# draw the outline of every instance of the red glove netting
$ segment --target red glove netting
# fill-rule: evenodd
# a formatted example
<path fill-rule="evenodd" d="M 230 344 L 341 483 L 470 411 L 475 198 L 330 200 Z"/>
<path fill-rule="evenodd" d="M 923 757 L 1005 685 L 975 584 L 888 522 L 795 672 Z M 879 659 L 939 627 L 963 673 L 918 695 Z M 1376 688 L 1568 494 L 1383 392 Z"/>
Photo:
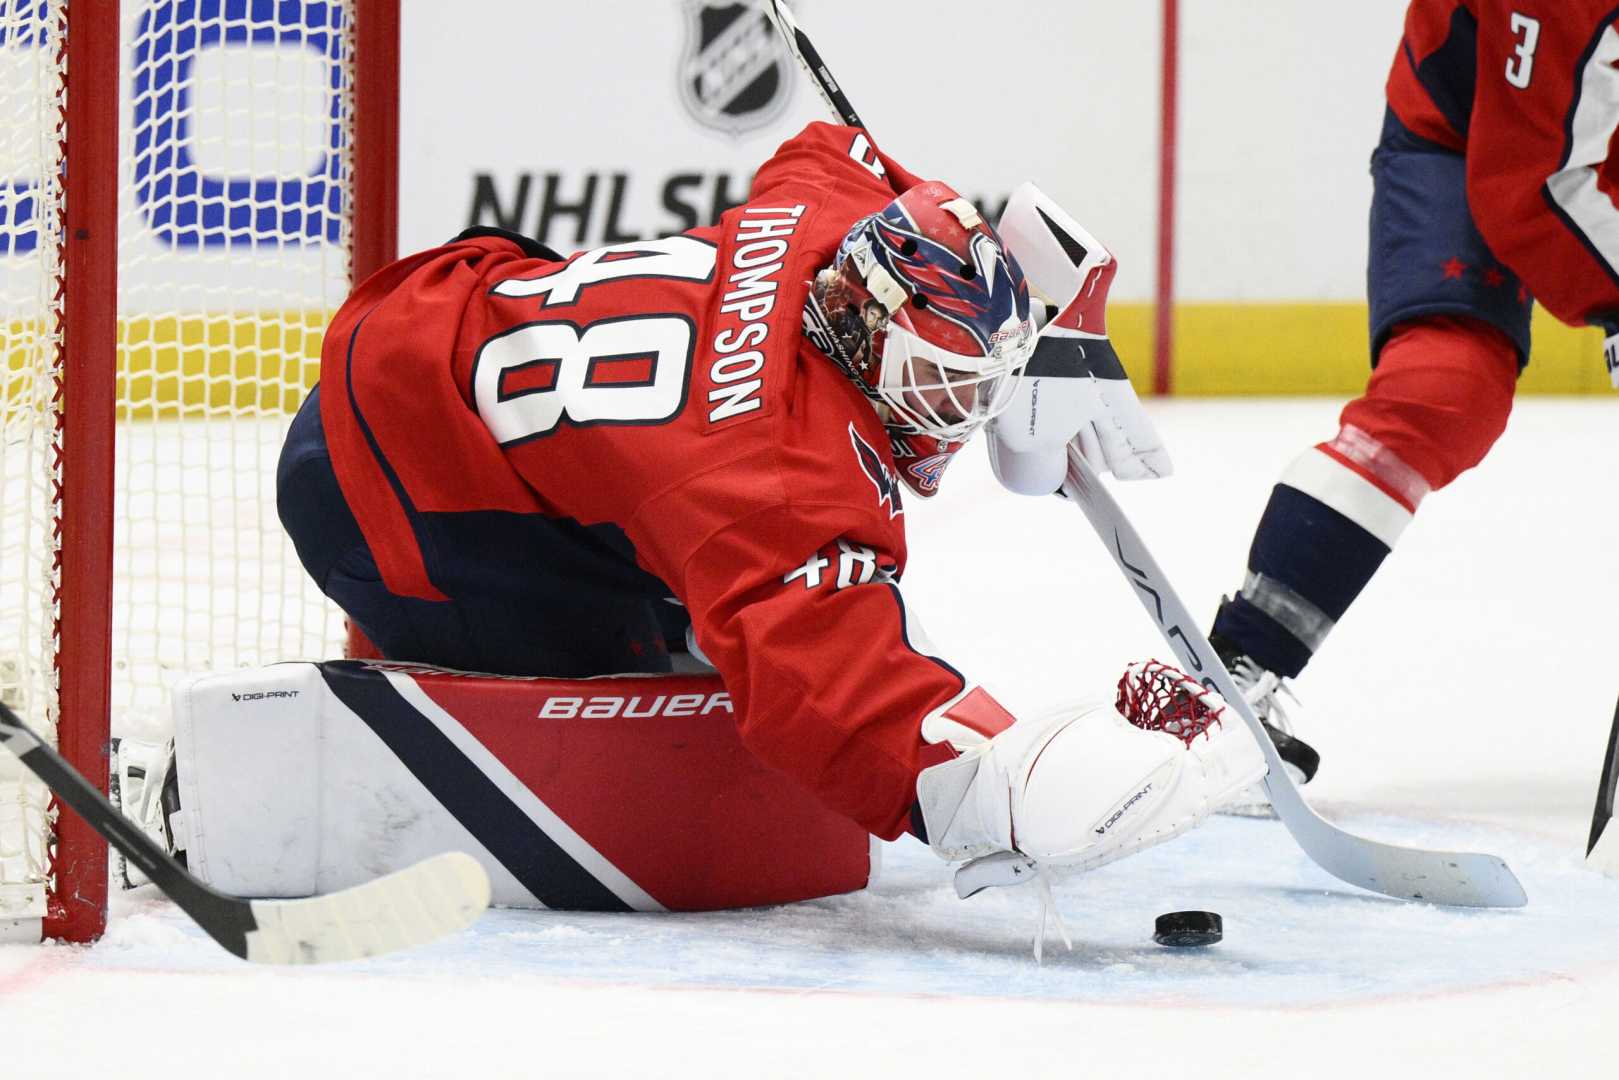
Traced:
<path fill-rule="evenodd" d="M 1224 701 L 1216 692 L 1201 685 L 1178 669 L 1154 660 L 1130 664 L 1119 681 L 1115 707 L 1133 726 L 1152 731 L 1163 731 L 1180 739 L 1188 746 L 1212 726 L 1223 725 Z"/>

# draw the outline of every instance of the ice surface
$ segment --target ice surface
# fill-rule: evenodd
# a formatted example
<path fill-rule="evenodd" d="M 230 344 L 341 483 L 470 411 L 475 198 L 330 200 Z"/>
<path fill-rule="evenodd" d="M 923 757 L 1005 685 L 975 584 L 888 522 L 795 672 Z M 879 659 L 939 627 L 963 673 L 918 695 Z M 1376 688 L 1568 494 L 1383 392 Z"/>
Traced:
<path fill-rule="evenodd" d="M 1297 686 L 1324 764 L 1311 796 L 1329 817 L 1382 840 L 1501 853 L 1524 881 L 1531 904 L 1515 912 L 1454 911 L 1384 899 L 1341 884 L 1309 864 L 1275 822 L 1220 818 L 1182 840 L 1057 886 L 1074 951 L 1050 937 L 1042 967 L 1028 953 L 1037 904 L 1031 891 L 995 891 L 956 901 L 947 870 L 914 842 L 887 846 L 881 881 L 865 893 L 778 909 L 696 915 L 489 914 L 473 932 L 409 954 L 326 970 L 260 971 L 229 958 L 149 889 L 116 899 L 110 934 L 95 948 L 0 946 L 0 1077 L 391 1077 L 1024 1075 L 1273 1076 L 1608 1076 L 1619 1072 L 1619 885 L 1579 865 L 1619 675 L 1608 621 L 1619 602 L 1619 470 L 1612 401 L 1527 399 L 1487 464 L 1426 503 L 1396 553 Z M 976 449 L 955 466 L 938 500 L 907 504 L 913 555 L 905 587 L 939 649 L 1017 709 L 1105 693 L 1126 662 L 1163 649 L 1079 513 L 1057 502 L 1000 495 Z M 1294 453 L 1335 430 L 1335 403 L 1210 401 L 1152 405 L 1178 462 L 1176 479 L 1114 488 L 1190 606 L 1206 611 L 1239 581 L 1249 534 L 1275 477 Z M 1226 941 L 1207 950 L 1165 950 L 1149 940 L 1156 913 L 1206 907 L 1225 915 Z"/>

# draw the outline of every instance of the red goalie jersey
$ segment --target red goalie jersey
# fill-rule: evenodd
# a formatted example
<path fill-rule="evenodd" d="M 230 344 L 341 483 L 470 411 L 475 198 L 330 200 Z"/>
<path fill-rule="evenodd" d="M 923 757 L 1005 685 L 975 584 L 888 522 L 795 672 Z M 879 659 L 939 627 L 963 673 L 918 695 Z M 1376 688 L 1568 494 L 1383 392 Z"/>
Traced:
<path fill-rule="evenodd" d="M 829 264 L 849 227 L 919 181 L 850 129 L 814 123 L 760 168 L 748 203 L 725 214 L 719 225 L 659 240 L 590 251 L 563 262 L 530 258 L 510 239 L 483 235 L 399 261 L 363 283 L 333 321 L 322 358 L 322 421 L 339 481 L 391 593 L 440 600 L 412 517 L 433 512 L 494 511 L 617 526 L 633 546 L 633 560 L 687 607 L 698 642 L 734 696 L 744 740 L 760 758 L 798 777 L 828 803 L 884 838 L 898 835 L 908 821 L 917 771 L 940 756 L 918 734 L 922 717 L 968 689 L 960 673 L 926 653 L 895 586 L 906 559 L 902 497 L 887 433 L 871 405 L 831 361 L 804 342 L 800 320 L 809 280 Z M 971 699 L 997 723 L 1009 720 L 980 692 Z"/>
<path fill-rule="evenodd" d="M 1414 0 L 1408 11 L 1405 35 L 1388 83 L 1389 105 L 1408 128 L 1426 139 L 1466 154 L 1469 204 L 1480 231 L 1496 257 L 1513 269 L 1542 304 L 1566 323 L 1619 323 L 1619 161 L 1614 144 L 1619 124 L 1619 15 L 1612 0 Z"/>

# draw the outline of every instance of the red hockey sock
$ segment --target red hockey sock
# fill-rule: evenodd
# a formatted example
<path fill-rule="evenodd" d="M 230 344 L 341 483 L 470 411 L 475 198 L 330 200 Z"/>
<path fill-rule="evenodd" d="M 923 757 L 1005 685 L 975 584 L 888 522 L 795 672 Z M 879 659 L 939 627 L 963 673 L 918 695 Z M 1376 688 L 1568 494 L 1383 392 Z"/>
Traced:
<path fill-rule="evenodd" d="M 1395 458 L 1420 474 L 1432 490 L 1441 488 L 1480 462 L 1504 429 L 1511 408 L 1518 370 L 1516 349 L 1504 334 L 1483 322 L 1467 317 L 1422 318 L 1399 326 L 1384 347 L 1365 394 L 1343 409 L 1341 425 L 1362 431 Z"/>

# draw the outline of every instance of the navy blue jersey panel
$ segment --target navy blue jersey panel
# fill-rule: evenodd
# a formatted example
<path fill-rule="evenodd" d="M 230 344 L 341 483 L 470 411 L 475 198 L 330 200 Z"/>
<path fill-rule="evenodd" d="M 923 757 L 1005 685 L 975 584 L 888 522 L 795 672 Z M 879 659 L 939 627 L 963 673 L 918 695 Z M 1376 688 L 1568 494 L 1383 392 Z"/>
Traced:
<path fill-rule="evenodd" d="M 1452 16 L 1450 30 L 1445 43 L 1414 66 L 1418 80 L 1451 127 L 1464 139 L 1468 136 L 1476 86 L 1478 23 L 1475 16 L 1464 7 L 1458 6 Z"/>
<path fill-rule="evenodd" d="M 342 608 L 387 658 L 493 673 L 563 677 L 670 670 L 664 629 L 667 586 L 635 564 L 633 548 L 619 527 L 498 511 L 411 513 L 413 531 L 431 541 L 422 547 L 429 577 L 448 600 L 436 602 L 389 593 L 333 473 L 319 422 L 318 387 L 295 418 L 278 467 L 278 510 L 302 562 L 323 592 Z"/>

